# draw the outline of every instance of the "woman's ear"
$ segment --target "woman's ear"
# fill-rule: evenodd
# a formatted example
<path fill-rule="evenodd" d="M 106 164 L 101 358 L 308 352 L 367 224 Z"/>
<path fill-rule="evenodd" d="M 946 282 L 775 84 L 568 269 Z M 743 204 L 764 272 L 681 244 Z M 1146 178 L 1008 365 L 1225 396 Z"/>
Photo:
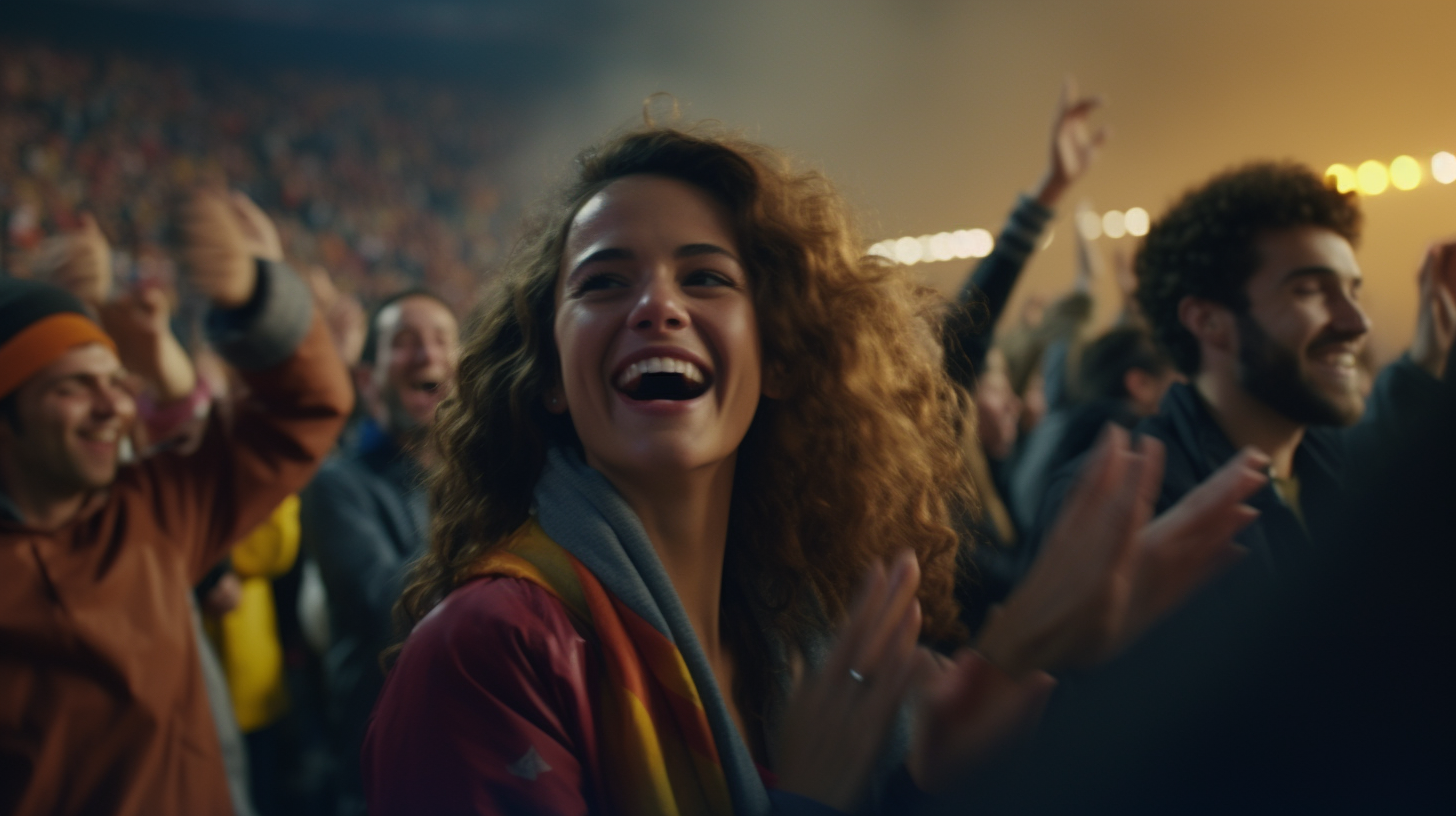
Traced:
<path fill-rule="evenodd" d="M 567 413 L 567 405 L 562 388 L 558 385 L 548 388 L 543 397 L 546 410 L 550 413 L 557 415 L 563 415 Z"/>

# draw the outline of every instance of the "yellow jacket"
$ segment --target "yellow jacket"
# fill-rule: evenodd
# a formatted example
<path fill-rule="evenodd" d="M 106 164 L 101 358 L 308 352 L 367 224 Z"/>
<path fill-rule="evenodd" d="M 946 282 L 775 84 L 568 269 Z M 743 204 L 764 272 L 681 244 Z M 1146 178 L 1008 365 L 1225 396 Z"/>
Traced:
<path fill-rule="evenodd" d="M 287 572 L 297 557 L 300 541 L 299 498 L 291 495 L 274 512 L 271 517 L 238 543 L 231 553 L 233 569 L 241 580 L 242 589 L 240 605 L 219 620 L 209 618 L 207 629 L 217 649 L 229 686 L 236 718 L 241 731 L 248 733 L 272 724 L 287 710 L 288 702 L 284 680 L 282 650 L 279 640 L 270 580 Z"/>

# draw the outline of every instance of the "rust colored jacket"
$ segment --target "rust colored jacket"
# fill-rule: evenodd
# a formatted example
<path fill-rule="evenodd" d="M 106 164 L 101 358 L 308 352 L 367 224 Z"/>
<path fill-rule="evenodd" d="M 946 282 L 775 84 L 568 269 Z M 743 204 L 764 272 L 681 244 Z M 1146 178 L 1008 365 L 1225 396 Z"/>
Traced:
<path fill-rule="evenodd" d="M 241 370 L 252 391 L 228 419 L 215 410 L 200 448 L 190 456 L 164 453 L 122 468 L 112 486 L 91 497 L 75 521 L 52 534 L 27 528 L 0 501 L 0 813 L 210 816 L 232 812 L 219 745 L 209 708 L 188 606 L 191 586 L 241 537 L 262 522 L 285 497 L 300 490 L 331 448 L 351 405 L 353 391 L 322 322 L 314 317 L 305 286 L 283 267 L 263 265 L 255 301 L 218 321 L 215 344 Z"/>

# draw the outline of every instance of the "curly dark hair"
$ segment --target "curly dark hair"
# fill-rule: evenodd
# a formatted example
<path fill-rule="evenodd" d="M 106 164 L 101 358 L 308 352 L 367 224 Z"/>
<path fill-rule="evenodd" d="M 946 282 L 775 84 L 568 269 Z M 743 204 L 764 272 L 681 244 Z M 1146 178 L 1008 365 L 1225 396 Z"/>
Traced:
<path fill-rule="evenodd" d="M 1197 341 L 1178 318 L 1179 304 L 1187 295 L 1210 300 L 1243 314 L 1249 307 L 1246 286 L 1259 264 L 1255 241 L 1262 232 L 1311 225 L 1332 230 L 1354 244 L 1358 243 L 1362 217 L 1355 194 L 1337 192 L 1309 167 L 1293 162 L 1257 162 L 1226 171 L 1184 194 L 1151 228 L 1136 257 L 1137 300 L 1158 342 L 1165 348 L 1180 371 L 1189 376 L 1197 374 L 1201 362 Z"/>
<path fill-rule="evenodd" d="M 765 364 L 785 392 L 762 402 L 738 451 L 723 598 L 729 637 L 749 666 L 762 665 L 764 642 L 746 608 L 757 587 L 772 590 L 773 626 L 793 643 L 827 614 L 833 619 L 847 607 L 852 590 L 871 563 L 910 547 L 920 556 L 925 635 L 938 640 L 959 633 L 952 591 L 957 540 L 949 519 L 971 502 L 957 437 L 965 395 L 946 375 L 937 343 L 939 299 L 902 268 L 867 254 L 840 198 L 822 174 L 793 169 L 780 155 L 759 145 L 700 129 L 650 128 L 619 137 L 580 156 L 575 180 L 539 215 L 465 334 L 455 393 L 442 404 L 433 435 L 443 460 L 432 480 L 434 513 L 431 549 L 417 562 L 400 604 L 402 623 L 412 625 L 474 573 L 473 566 L 528 520 L 534 487 L 550 444 L 580 445 L 569 418 L 547 412 L 544 395 L 560 377 L 553 332 L 557 277 L 574 213 L 605 186 L 628 175 L 653 174 L 685 181 L 707 192 L 730 211 L 752 286 Z M 747 697 L 762 699 L 762 689 L 748 689 Z"/>

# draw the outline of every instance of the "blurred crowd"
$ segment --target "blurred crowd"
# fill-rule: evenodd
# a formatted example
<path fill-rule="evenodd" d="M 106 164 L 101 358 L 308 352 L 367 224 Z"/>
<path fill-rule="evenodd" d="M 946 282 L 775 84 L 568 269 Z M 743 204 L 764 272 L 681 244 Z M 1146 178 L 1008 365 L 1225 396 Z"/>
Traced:
<path fill-rule="evenodd" d="M 177 276 L 166 250 L 172 199 L 199 182 L 225 183 L 246 192 L 275 219 L 291 259 L 328 268 L 342 290 L 369 304 L 406 285 L 425 285 L 456 303 L 467 304 L 475 297 L 480 270 L 497 256 L 502 226 L 496 220 L 500 197 L 490 161 L 499 148 L 498 109 L 475 93 L 407 80 L 378 81 L 295 71 L 264 73 L 121 53 L 86 53 L 26 42 L 0 45 L 0 215 L 4 220 L 0 264 L 19 273 L 42 262 L 43 237 L 78 227 L 80 212 L 91 211 L 113 243 L 119 280 L 154 280 L 171 289 Z"/>
<path fill-rule="evenodd" d="M 1453 730 L 1426 709 L 1449 693 L 1426 678 L 1449 642 L 1449 521 L 1432 495 L 1449 497 L 1456 353 L 1456 240 L 1426 249 L 1414 341 L 1395 363 L 1371 370 L 1359 264 L 1360 203 L 1297 162 L 1251 162 L 1197 183 L 1159 217 L 1135 256 L 1107 257 L 1079 234 L 1074 286 L 1054 301 L 1005 314 L 1029 261 L 1104 145 L 1098 100 L 1065 81 L 1051 124 L 1046 166 L 1014 200 L 1000 235 L 948 303 L 862 245 L 829 181 L 735 137 L 651 125 L 584 152 L 575 184 L 502 262 L 498 110 L 466 89 L 292 72 L 271 73 L 6 42 L 0 61 L 0 812 L 165 814 L 564 813 L 842 813 L 1205 812 L 1249 812 L 1249 804 L 1367 808 L 1395 789 L 1416 805 L 1438 799 Z M 1093 296 L 1111 276 L 1121 297 L 1111 326 L 1095 324 Z M 1280 772 L 1228 782 L 1247 754 Z M 1371 771 L 1349 798 L 1337 788 L 1354 767 Z"/>

